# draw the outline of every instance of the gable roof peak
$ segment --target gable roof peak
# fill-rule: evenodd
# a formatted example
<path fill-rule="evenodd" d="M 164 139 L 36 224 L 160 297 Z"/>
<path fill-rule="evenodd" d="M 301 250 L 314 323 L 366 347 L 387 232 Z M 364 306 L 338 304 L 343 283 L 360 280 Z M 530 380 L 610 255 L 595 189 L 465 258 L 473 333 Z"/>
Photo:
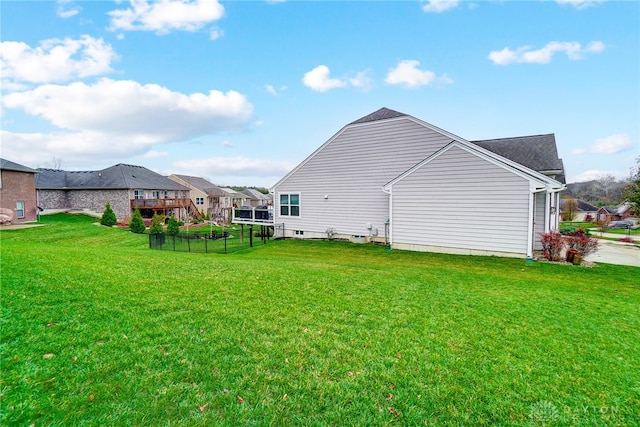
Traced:
<path fill-rule="evenodd" d="M 407 116 L 407 114 L 399 112 L 383 107 L 378 110 L 370 114 L 350 123 L 351 124 L 363 123 L 393 118 Z"/>

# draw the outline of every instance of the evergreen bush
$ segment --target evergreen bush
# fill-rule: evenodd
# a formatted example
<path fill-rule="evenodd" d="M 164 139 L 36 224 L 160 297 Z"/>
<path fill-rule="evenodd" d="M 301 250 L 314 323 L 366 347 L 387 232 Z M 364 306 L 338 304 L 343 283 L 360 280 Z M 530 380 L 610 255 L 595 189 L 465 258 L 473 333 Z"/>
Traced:
<path fill-rule="evenodd" d="M 117 219 L 115 214 L 111 207 L 110 203 L 107 200 L 105 207 L 105 209 L 101 217 L 100 222 L 101 225 L 109 226 L 113 226 L 117 224 Z"/>
<path fill-rule="evenodd" d="M 136 208 L 130 222 L 129 227 L 129 228 L 131 232 L 140 234 L 145 232 L 146 231 L 146 227 L 143 220 L 140 212 L 138 208 Z"/>
<path fill-rule="evenodd" d="M 164 230 L 163 224 L 165 216 L 163 215 L 154 214 L 152 220 L 151 225 L 149 229 L 149 233 L 152 234 L 161 234 L 165 231 Z"/>
<path fill-rule="evenodd" d="M 175 235 L 179 234 L 179 224 L 178 222 L 173 215 L 172 215 L 169 220 L 167 226 L 167 234 L 171 235 Z"/>

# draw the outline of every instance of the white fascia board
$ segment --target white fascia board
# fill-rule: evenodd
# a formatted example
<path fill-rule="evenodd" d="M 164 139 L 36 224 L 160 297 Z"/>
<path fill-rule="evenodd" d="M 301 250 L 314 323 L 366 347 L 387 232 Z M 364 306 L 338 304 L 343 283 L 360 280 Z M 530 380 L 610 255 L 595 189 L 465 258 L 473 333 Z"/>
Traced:
<path fill-rule="evenodd" d="M 423 121 L 410 116 L 406 116 L 415 122 L 451 138 L 451 139 L 460 143 L 470 148 L 475 151 L 482 153 L 486 156 L 500 160 L 500 161 L 537 179 L 547 183 L 547 187 L 556 191 L 560 191 L 566 188 L 563 184 L 541 173 L 526 167 L 516 162 L 501 156 L 491 151 L 477 145 L 463 138 Z"/>
<path fill-rule="evenodd" d="M 383 186 L 383 191 L 389 192 L 394 184 L 410 175 L 414 172 L 448 151 L 453 147 L 457 147 L 473 155 L 477 156 L 498 166 L 508 171 L 529 181 L 530 183 L 530 188 L 548 189 L 548 181 L 531 175 L 513 166 L 506 164 L 499 159 L 495 157 L 495 154 L 491 155 L 479 151 L 475 149 L 475 143 L 471 146 L 465 144 L 459 141 L 454 140 L 430 156 L 406 171 Z"/>

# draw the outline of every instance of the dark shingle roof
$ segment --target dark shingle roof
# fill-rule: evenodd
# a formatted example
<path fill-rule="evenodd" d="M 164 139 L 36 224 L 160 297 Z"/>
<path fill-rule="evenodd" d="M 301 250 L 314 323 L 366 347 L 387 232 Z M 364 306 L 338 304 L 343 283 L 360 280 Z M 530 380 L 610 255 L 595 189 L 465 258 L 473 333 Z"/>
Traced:
<path fill-rule="evenodd" d="M 0 158 L 0 169 L 5 170 L 15 171 L 18 172 L 37 173 L 37 171 L 28 167 L 8 160 Z"/>
<path fill-rule="evenodd" d="M 540 135 L 473 141 L 473 143 L 492 152 L 543 174 L 555 176 L 556 180 L 565 183 L 564 170 L 563 162 L 558 156 L 555 138 L 555 134 Z"/>
<path fill-rule="evenodd" d="M 221 197 L 226 195 L 226 193 L 218 187 L 213 184 L 204 178 L 184 175 L 175 174 L 175 176 L 181 179 L 186 182 L 190 185 L 204 192 L 211 197 Z"/>
<path fill-rule="evenodd" d="M 99 171 L 67 171 L 47 169 L 39 169 L 36 178 L 36 188 L 43 189 L 146 189 L 169 190 L 188 190 L 188 188 L 144 167 L 125 164 L 118 164 Z"/>
<path fill-rule="evenodd" d="M 406 116 L 408 115 L 401 113 L 384 107 L 370 114 L 350 123 L 351 124 L 363 123 L 392 118 Z"/>
<path fill-rule="evenodd" d="M 573 199 L 576 201 L 577 205 L 577 210 L 583 212 L 596 212 L 599 208 L 584 201 L 580 199 Z M 567 204 L 567 199 L 561 197 L 560 202 L 560 208 L 561 210 L 565 210 L 566 202 Z"/>

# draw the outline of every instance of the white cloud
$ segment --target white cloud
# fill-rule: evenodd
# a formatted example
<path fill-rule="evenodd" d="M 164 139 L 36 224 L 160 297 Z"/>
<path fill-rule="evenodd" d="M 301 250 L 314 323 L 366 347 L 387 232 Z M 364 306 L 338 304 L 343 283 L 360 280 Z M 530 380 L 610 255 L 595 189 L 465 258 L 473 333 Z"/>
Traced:
<path fill-rule="evenodd" d="M 269 93 L 274 96 L 279 96 L 280 94 L 288 89 L 287 86 L 281 86 L 278 88 L 270 84 L 266 84 L 268 85 L 265 85 L 265 90 Z"/>
<path fill-rule="evenodd" d="M 604 0 L 556 0 L 557 3 L 561 5 L 568 5 L 576 7 L 578 9 L 583 9 L 597 4 L 602 2 Z"/>
<path fill-rule="evenodd" d="M 583 154 L 587 153 L 602 154 L 616 154 L 633 148 L 634 144 L 631 140 L 630 136 L 626 134 L 614 134 L 607 137 L 598 139 L 595 142 L 585 149 L 578 148 L 573 150 L 571 154 Z"/>
<path fill-rule="evenodd" d="M 349 84 L 353 86 L 364 90 L 368 90 L 373 84 L 373 80 L 369 77 L 369 73 L 370 72 L 366 71 L 359 72 L 353 77 L 348 78 Z"/>
<path fill-rule="evenodd" d="M 59 129 L 56 133 L 24 134 L 4 132 L 2 142 L 4 152 L 42 151 L 48 157 L 55 155 L 59 157 L 82 156 L 88 157 L 139 154 L 149 151 L 155 144 L 187 140 L 199 136 L 223 132 L 244 130 L 249 127 L 253 108 L 244 95 L 234 91 L 184 94 L 156 85 L 142 85 L 133 81 L 116 81 L 105 78 L 92 85 L 79 82 L 67 85 L 44 85 L 28 91 L 6 94 L 2 100 L 3 108 L 20 109 L 32 116 L 46 120 Z"/>
<path fill-rule="evenodd" d="M 39 47 L 33 48 L 22 42 L 7 41 L 0 43 L 1 73 L 3 79 L 16 82 L 46 83 L 67 81 L 77 78 L 100 75 L 112 72 L 111 63 L 118 57 L 111 46 L 102 39 L 96 39 L 86 34 L 77 39 L 53 39 L 41 41 Z"/>
<path fill-rule="evenodd" d="M 536 50 L 532 50 L 530 46 L 523 46 L 513 50 L 507 47 L 499 51 L 493 51 L 487 56 L 491 61 L 498 65 L 508 65 L 514 63 L 529 63 L 546 64 L 550 62 L 555 53 L 565 53 L 569 59 L 574 60 L 583 58 L 585 53 L 599 53 L 604 51 L 605 47 L 604 43 L 600 41 L 593 41 L 583 48 L 581 44 L 576 42 L 563 42 L 553 41 L 548 43 L 543 48 Z"/>
<path fill-rule="evenodd" d="M 177 161 L 173 163 L 173 166 L 192 175 L 203 176 L 215 175 L 218 176 L 252 176 L 263 177 L 282 176 L 289 172 L 298 163 L 285 161 L 276 161 L 264 159 L 255 159 L 240 156 L 236 157 L 215 157 L 204 159 L 200 159 Z"/>
<path fill-rule="evenodd" d="M 422 8 L 424 12 L 431 13 L 440 13 L 457 7 L 460 1 L 456 0 L 428 0 Z"/>
<path fill-rule="evenodd" d="M 315 68 L 304 75 L 303 80 L 304 85 L 318 92 L 325 92 L 331 89 L 344 87 L 348 85 L 345 81 L 329 77 L 330 73 L 330 69 L 325 65 L 320 65 Z"/>
<path fill-rule="evenodd" d="M 144 154 L 143 157 L 146 158 L 159 158 L 166 157 L 170 154 L 169 153 L 165 151 L 150 150 Z"/>
<path fill-rule="evenodd" d="M 212 40 L 216 40 L 224 36 L 224 32 L 223 30 L 216 28 L 214 28 L 210 30 L 210 39 Z"/>
<path fill-rule="evenodd" d="M 58 0 L 57 15 L 61 18 L 65 19 L 77 15 L 81 11 L 81 7 L 76 5 L 71 5 L 72 1 L 70 0 Z"/>
<path fill-rule="evenodd" d="M 603 177 L 608 175 L 612 176 L 617 180 L 621 180 L 625 179 L 629 177 L 629 170 L 609 170 L 605 171 L 601 170 L 588 170 L 578 174 L 568 177 L 567 182 L 572 183 L 581 182 L 585 182 L 593 180 L 597 180 Z"/>
<path fill-rule="evenodd" d="M 409 88 L 415 88 L 436 83 L 443 83 L 448 84 L 453 83 L 453 80 L 445 76 L 438 77 L 433 71 L 425 70 L 421 70 L 417 67 L 420 65 L 419 61 L 413 60 L 401 60 L 395 68 L 390 69 L 385 80 L 386 83 L 391 84 L 398 84 L 403 85 Z"/>
<path fill-rule="evenodd" d="M 158 34 L 165 34 L 173 30 L 177 30 L 193 32 L 198 30 L 210 23 L 221 19 L 224 14 L 224 7 L 215 0 L 162 0 L 150 3 L 145 0 L 131 0 L 131 7 L 126 9 L 118 9 L 108 13 L 111 19 L 109 28 L 113 31 L 117 30 L 130 31 L 136 30 L 149 31 L 154 31 Z"/>

